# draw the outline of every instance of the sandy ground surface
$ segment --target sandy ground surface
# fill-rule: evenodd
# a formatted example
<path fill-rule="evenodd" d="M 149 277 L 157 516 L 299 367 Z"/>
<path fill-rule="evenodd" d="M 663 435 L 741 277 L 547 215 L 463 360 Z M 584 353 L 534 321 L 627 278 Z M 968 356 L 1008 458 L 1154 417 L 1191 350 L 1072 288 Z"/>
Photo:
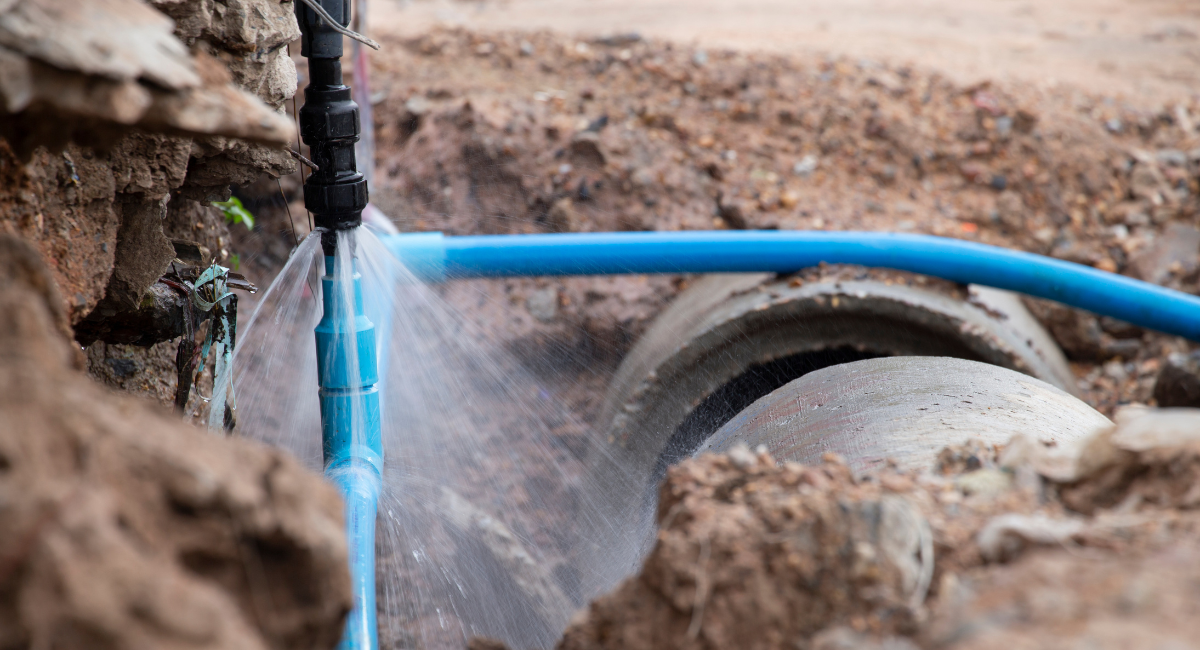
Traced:
<path fill-rule="evenodd" d="M 1200 3 L 1187 0 L 907 0 L 688 0 L 519 0 L 466 2 L 447 0 L 379 0 L 370 7 L 369 26 L 377 34 L 415 35 L 439 24 L 463 26 L 474 30 L 551 29 L 564 34 L 595 35 L 637 32 L 642 35 L 711 47 L 764 50 L 788 54 L 822 52 L 939 69 L 964 85 L 985 79 L 1051 86 L 1064 82 L 1092 92 L 1139 98 L 1141 103 L 1164 102 L 1194 94 L 1200 87 Z"/>

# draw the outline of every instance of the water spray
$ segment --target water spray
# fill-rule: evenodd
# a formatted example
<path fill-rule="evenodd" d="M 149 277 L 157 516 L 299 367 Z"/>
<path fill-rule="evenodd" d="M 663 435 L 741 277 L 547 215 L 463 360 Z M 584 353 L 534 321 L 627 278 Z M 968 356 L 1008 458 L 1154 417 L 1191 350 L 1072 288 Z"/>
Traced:
<path fill-rule="evenodd" d="M 378 647 L 375 592 L 375 522 L 383 472 L 378 363 L 375 325 L 365 316 L 361 280 L 354 267 L 354 238 L 347 235 L 362 224 L 362 213 L 368 202 L 367 181 L 357 168 L 355 148 L 360 132 L 360 111 L 342 77 L 343 36 L 350 21 L 351 0 L 307 0 L 295 4 L 301 35 L 302 55 L 308 58 L 309 81 L 299 116 L 301 135 L 317 167 L 304 183 L 304 201 L 318 228 L 325 257 L 325 275 L 321 278 L 323 315 L 315 330 L 325 475 L 338 486 L 344 497 L 354 603 L 339 647 L 348 650 L 373 650 Z"/>
<path fill-rule="evenodd" d="M 941 237 L 863 232 L 714 231 L 710 232 L 554 234 L 446 237 L 437 232 L 383 236 L 385 245 L 418 279 L 429 282 L 478 277 L 674 273 L 795 272 L 824 262 L 892 268 L 964 283 L 980 284 L 1046 298 L 1146 327 L 1200 341 L 1200 298 L 1095 269 L 1027 253 Z M 309 81 L 299 118 L 301 135 L 316 166 L 304 185 L 305 205 L 314 216 L 324 254 L 321 319 L 315 330 L 325 475 L 339 487 L 344 498 L 354 602 L 339 649 L 376 650 L 378 646 L 375 574 L 375 530 L 384 470 L 381 407 L 381 366 L 386 364 L 390 296 L 371 292 L 365 297 L 380 314 L 375 324 L 366 316 L 363 282 L 357 271 L 354 231 L 361 226 L 368 203 L 367 179 L 358 167 L 356 148 L 362 129 L 360 109 L 342 78 L 343 35 L 376 44 L 348 30 L 353 0 L 302 0 L 295 5 L 302 36 L 302 55 L 308 58 Z M 369 245 L 361 257 L 371 278 Z M 365 73 L 364 59 L 355 71 Z"/>

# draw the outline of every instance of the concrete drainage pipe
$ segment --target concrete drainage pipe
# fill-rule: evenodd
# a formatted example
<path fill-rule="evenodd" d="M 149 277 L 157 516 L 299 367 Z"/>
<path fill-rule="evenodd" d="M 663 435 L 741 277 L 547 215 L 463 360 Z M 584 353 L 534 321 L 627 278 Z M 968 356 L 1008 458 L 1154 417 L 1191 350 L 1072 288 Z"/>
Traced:
<path fill-rule="evenodd" d="M 1046 442 L 1070 442 L 1111 424 L 1107 418 L 1078 399 L 1042 381 L 1003 368 L 961 359 L 930 357 L 894 357 L 860 361 L 814 371 L 766 395 L 738 414 L 695 451 L 724 452 L 741 443 L 753 449 L 764 445 L 777 460 L 816 464 L 826 452 L 838 453 L 857 473 L 879 468 L 890 460 L 903 469 L 916 470 L 931 467 L 941 448 L 975 438 L 991 444 L 1003 444 L 1019 433 Z"/>
<path fill-rule="evenodd" d="M 813 370 L 842 363 L 883 356 L 945 356 L 983 362 L 1025 373 L 1075 395 L 1077 388 L 1062 353 L 1044 329 L 1027 312 L 1015 294 L 982 287 L 960 285 L 903 272 L 855 267 L 824 267 L 781 279 L 769 274 L 710 275 L 701 278 L 666 309 L 626 357 L 610 385 L 600 422 L 609 424 L 607 440 L 619 463 L 654 485 L 669 465 L 688 456 L 728 420 L 765 394 Z"/>

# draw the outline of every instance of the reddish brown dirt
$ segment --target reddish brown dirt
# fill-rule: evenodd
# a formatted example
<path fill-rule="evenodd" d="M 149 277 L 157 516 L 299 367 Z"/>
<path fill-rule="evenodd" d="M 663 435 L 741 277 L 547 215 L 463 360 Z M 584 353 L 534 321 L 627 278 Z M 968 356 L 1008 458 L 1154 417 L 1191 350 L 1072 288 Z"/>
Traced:
<path fill-rule="evenodd" d="M 1008 86 L 1069 84 L 1090 92 L 1114 93 L 1151 104 L 1193 95 L 1199 78 L 1196 66 L 1200 11 L 1190 0 L 959 0 L 950 4 L 939 0 L 807 0 L 801 3 L 760 0 L 380 0 L 371 4 L 369 22 L 373 33 L 419 35 L 438 25 L 460 26 L 477 31 L 545 29 L 580 38 L 632 33 L 710 48 L 727 48 L 792 54 L 831 53 L 852 58 L 912 64 L 942 71 L 965 85 L 991 78 Z"/>
<path fill-rule="evenodd" d="M 0 422 L 0 521 L 0 648 L 328 648 L 337 642 L 351 601 L 340 499 L 335 489 L 282 453 L 248 442 L 209 435 L 133 398 L 115 395 L 79 373 L 80 355 L 64 335 L 68 322 L 52 279 L 29 244 L 0 235 Z"/>
<path fill-rule="evenodd" d="M 440 29 L 410 40 L 391 39 L 374 60 L 379 155 L 372 199 L 407 229 L 467 233 L 734 228 L 868 229 L 925 232 L 1026 249 L 1195 291 L 1198 247 L 1171 246 L 1196 237 L 1200 108 L 1190 101 L 1155 110 L 1066 88 L 1043 90 L 988 85 L 964 86 L 922 70 L 816 56 L 792 57 L 731 51 L 705 51 L 665 42 L 634 40 L 575 41 L 544 33 L 478 33 Z M 589 416 L 616 360 L 686 279 L 663 277 L 516 280 L 444 289 L 458 306 L 535 364 L 555 366 L 585 388 L 562 397 Z M 1185 342 L 1074 311 L 1034 304 L 1072 360 L 1088 401 L 1106 413 L 1121 403 L 1148 402 L 1163 354 L 1187 348 Z M 480 307 L 479 291 L 503 298 Z"/>
<path fill-rule="evenodd" d="M 1096 435 L 1074 450 L 1047 450 L 1026 439 L 1015 440 L 997 459 L 996 450 L 974 445 L 946 451 L 934 473 L 904 474 L 888 471 L 856 481 L 836 457 L 819 467 L 778 466 L 764 453 L 756 455 L 743 448 L 724 456 L 704 456 L 671 468 L 661 493 L 658 539 L 640 574 L 596 602 L 569 627 L 558 647 L 563 650 L 614 648 L 906 648 L 1099 647 L 1158 647 L 1189 643 L 1198 630 L 1191 596 L 1196 552 L 1195 437 L 1200 411 L 1147 413 L 1121 420 L 1115 430 Z"/>

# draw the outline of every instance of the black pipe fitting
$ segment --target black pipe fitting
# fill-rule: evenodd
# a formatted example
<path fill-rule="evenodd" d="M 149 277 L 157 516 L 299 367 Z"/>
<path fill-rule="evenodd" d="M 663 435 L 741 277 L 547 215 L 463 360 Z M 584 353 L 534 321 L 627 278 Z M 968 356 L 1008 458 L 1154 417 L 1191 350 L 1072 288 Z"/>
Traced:
<path fill-rule="evenodd" d="M 309 81 L 305 93 L 305 103 L 299 112 L 300 136 L 310 149 L 310 157 L 319 169 L 310 174 L 304 184 L 305 207 L 313 214 L 316 227 L 324 229 L 322 243 L 326 255 L 333 255 L 336 244 L 336 231 L 352 229 L 362 224 L 362 212 L 368 202 L 367 181 L 357 169 L 355 147 L 360 135 L 359 107 L 351 98 L 351 91 L 343 82 L 340 58 L 343 53 L 343 36 L 303 2 L 297 0 L 295 4 L 297 18 L 301 32 L 301 54 L 308 58 Z M 350 23 L 351 0 L 317 0 L 321 7 L 345 28 Z"/>

